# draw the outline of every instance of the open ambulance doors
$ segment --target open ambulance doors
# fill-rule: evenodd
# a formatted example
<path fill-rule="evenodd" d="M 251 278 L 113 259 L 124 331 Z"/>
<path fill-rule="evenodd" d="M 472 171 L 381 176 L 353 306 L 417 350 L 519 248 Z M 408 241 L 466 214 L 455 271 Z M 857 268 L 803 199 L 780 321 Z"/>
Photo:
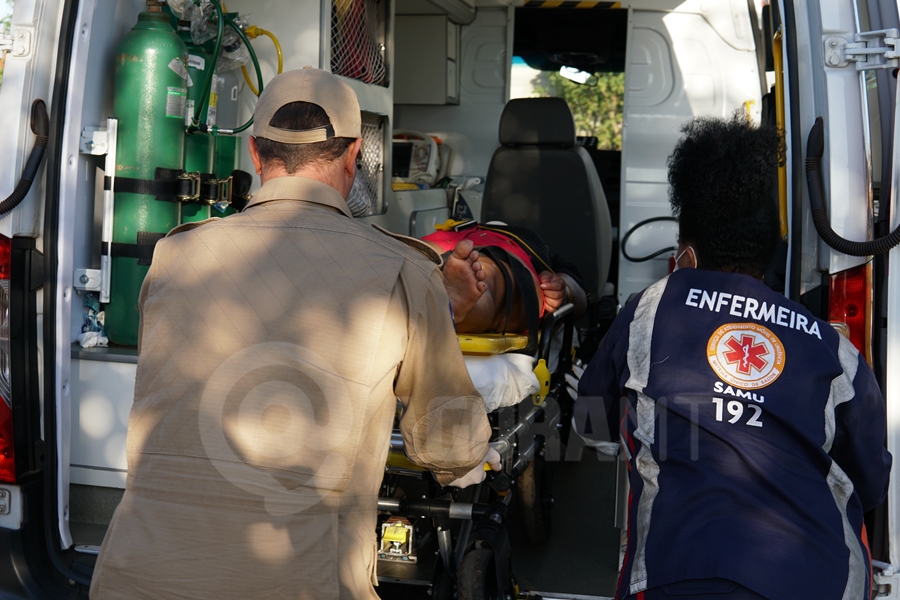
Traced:
<path fill-rule="evenodd" d="M 17 0 L 0 101 L 0 119 L 4 124 L 0 152 L 7 158 L 0 176 L 4 190 L 13 190 L 32 146 L 27 114 L 33 99 L 44 98 L 51 114 L 51 136 L 44 177 L 12 214 L 0 216 L 0 235 L 37 238 L 44 260 L 40 345 L 42 391 L 31 390 L 21 405 L 44 411 L 29 443 L 47 452 L 42 466 L 25 480 L 0 485 L 12 493 L 10 502 L 29 503 L 27 496 L 41 498 L 48 510 L 32 507 L 28 521 L 0 525 L 22 531 L 22 543 L 43 546 L 32 555 L 50 557 L 62 586 L 86 581 L 63 564 L 61 552 L 70 552 L 74 542 L 69 525 L 69 483 L 111 488 L 124 487 L 124 438 L 133 385 L 134 361 L 111 353 L 99 360 L 74 353 L 71 345 L 80 327 L 82 308 L 73 280 L 74 270 L 95 267 L 97 173 L 103 164 L 84 145 L 87 128 L 100 127 L 111 113 L 111 57 L 117 43 L 133 24 L 144 2 Z M 861 43 L 857 33 L 898 27 L 897 6 L 891 1 L 780 0 L 775 7 L 783 38 L 779 63 L 783 64 L 783 124 L 787 140 L 785 224 L 789 242 L 786 294 L 813 303 L 836 275 L 868 263 L 865 258 L 853 258 L 825 249 L 812 227 L 803 170 L 806 135 L 818 115 L 826 119 L 825 171 L 831 227 L 845 238 L 860 240 L 897 223 L 896 193 L 899 161 L 893 152 L 896 83 L 889 70 L 859 72 L 843 46 Z M 767 81 L 759 5 L 741 0 L 724 2 L 635 0 L 608 5 L 628 12 L 619 238 L 646 219 L 670 214 L 666 194 L 665 159 L 678 136 L 678 125 L 694 115 L 727 116 L 738 108 L 759 120 Z M 501 1 L 400 0 L 383 4 L 380 44 L 387 75 L 383 86 L 354 79 L 352 63 L 346 80 L 357 92 L 371 130 L 376 173 L 391 174 L 391 129 L 410 129 L 438 135 L 457 150 L 452 177 L 483 176 L 497 143 L 497 124 L 509 92 L 516 9 Z M 394 46 L 400 15 L 437 14 L 458 25 L 458 100 L 442 105 L 397 104 Z M 863 302 L 864 333 L 872 343 L 871 355 L 887 395 L 890 451 L 900 453 L 900 313 L 900 278 L 889 278 L 889 259 L 900 260 L 895 248 L 889 256 L 875 259 L 868 277 L 871 302 Z M 252 14 L 253 21 L 277 33 L 285 47 L 284 68 L 333 67 L 333 0 L 265 3 L 231 0 L 228 9 Z M 369 217 L 405 234 L 418 210 L 433 211 L 435 221 L 447 206 L 420 205 L 391 190 L 389 175 L 375 179 L 382 215 Z M 637 264 L 625 259 L 620 253 L 617 292 L 620 302 L 668 272 L 667 255 Z M 898 502 L 893 487 L 888 502 L 889 519 L 882 517 L 872 534 L 875 558 L 896 565 Z M 656 251 L 659 239 L 675 239 L 674 226 L 659 222 L 636 229 L 627 248 L 633 257 Z M 263 44 L 256 44 L 265 81 L 275 74 L 276 52 Z M 241 121 L 252 112 L 252 93 L 239 90 Z M 888 43 L 878 34 L 865 42 L 871 47 Z M 881 183 L 878 205 L 874 204 L 873 183 Z M 26 440 L 16 439 L 16 453 Z"/>

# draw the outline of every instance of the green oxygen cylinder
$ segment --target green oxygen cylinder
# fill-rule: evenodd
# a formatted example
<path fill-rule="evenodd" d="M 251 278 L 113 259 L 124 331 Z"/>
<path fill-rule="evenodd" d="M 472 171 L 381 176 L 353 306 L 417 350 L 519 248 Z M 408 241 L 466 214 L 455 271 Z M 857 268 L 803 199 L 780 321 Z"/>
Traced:
<path fill-rule="evenodd" d="M 190 31 L 190 21 L 178 21 L 178 34 L 185 43 L 188 54 L 187 62 L 190 85 L 188 89 L 185 126 L 190 126 L 195 113 L 195 107 L 203 101 L 201 97 L 205 81 L 214 65 L 209 54 L 199 45 L 193 43 Z M 211 135 L 204 131 L 194 131 L 185 136 L 184 171 L 190 173 L 197 172 L 205 174 L 215 173 L 213 166 L 213 140 Z M 182 203 L 180 222 L 184 223 L 204 220 L 210 217 L 209 204 L 197 202 Z M 210 128 L 216 124 L 217 78 L 214 74 L 208 103 L 200 115 L 200 123 Z"/>
<path fill-rule="evenodd" d="M 137 346 L 139 321 L 138 302 L 141 286 L 149 267 L 148 255 L 156 241 L 179 223 L 179 206 L 177 202 L 157 199 L 156 193 L 138 193 L 142 186 L 152 185 L 158 168 L 177 170 L 182 169 L 184 150 L 184 122 L 187 88 L 186 47 L 156 3 L 149 3 L 149 11 L 140 13 L 137 23 L 119 44 L 115 57 L 113 113 L 118 122 L 117 148 L 115 170 L 118 189 L 121 179 L 139 180 L 131 192 L 116 191 L 114 195 L 114 215 L 111 266 L 110 301 L 105 310 L 105 327 L 110 343 Z"/>
<path fill-rule="evenodd" d="M 239 76 L 240 70 L 231 70 L 220 74 L 218 83 L 217 118 L 219 127 L 230 129 L 238 128 L 239 108 L 238 96 L 240 83 Z M 240 169 L 241 137 L 234 135 L 220 135 L 215 137 L 214 158 L 214 172 L 221 178 L 226 178 L 236 169 Z M 230 206 L 213 205 L 211 212 L 212 216 L 224 217 L 236 213 L 235 209 Z"/>

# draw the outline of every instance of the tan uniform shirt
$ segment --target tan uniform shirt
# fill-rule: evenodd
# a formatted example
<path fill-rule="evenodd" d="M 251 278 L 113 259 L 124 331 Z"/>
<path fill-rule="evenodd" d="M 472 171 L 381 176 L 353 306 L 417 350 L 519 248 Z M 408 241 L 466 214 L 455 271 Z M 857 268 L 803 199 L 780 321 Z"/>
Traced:
<path fill-rule="evenodd" d="M 303 177 L 282 177 L 267 181 L 243 213 L 178 229 L 158 244 L 141 295 L 141 344 L 127 445 L 128 475 L 125 495 L 115 514 L 101 550 L 91 589 L 91 598 L 374 598 L 377 497 L 388 450 L 397 397 L 406 405 L 400 424 L 409 458 L 434 472 L 444 484 L 476 467 L 487 452 L 490 429 L 481 398 L 472 385 L 458 347 L 436 257 L 414 240 L 403 242 L 352 219 L 340 194 L 327 185 Z"/>

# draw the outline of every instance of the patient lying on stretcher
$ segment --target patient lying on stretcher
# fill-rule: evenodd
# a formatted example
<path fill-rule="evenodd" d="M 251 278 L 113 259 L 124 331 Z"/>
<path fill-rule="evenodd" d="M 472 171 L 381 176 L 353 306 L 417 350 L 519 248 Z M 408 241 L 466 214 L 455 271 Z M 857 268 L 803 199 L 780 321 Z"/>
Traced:
<path fill-rule="evenodd" d="M 554 311 L 568 301 L 574 303 L 577 319 L 585 312 L 587 303 L 585 293 L 577 281 L 577 270 L 563 262 L 569 273 L 554 270 L 549 252 L 543 242 L 534 232 L 523 227 L 500 227 L 474 226 L 458 231 L 439 231 L 422 238 L 444 256 L 443 277 L 450 300 L 457 332 L 462 333 L 500 332 L 505 333 L 525 333 L 545 313 Z"/>

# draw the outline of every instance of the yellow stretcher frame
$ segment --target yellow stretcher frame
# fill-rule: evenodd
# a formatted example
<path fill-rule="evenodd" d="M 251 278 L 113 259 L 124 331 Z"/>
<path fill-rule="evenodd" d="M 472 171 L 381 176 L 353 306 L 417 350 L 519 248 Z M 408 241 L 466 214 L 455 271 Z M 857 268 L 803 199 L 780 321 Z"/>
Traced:
<path fill-rule="evenodd" d="M 483 333 L 481 334 L 457 334 L 458 340 L 463 354 L 486 355 L 490 355 L 499 354 L 521 350 L 526 348 L 529 340 L 528 336 L 519 334 L 511 334 Z"/>

